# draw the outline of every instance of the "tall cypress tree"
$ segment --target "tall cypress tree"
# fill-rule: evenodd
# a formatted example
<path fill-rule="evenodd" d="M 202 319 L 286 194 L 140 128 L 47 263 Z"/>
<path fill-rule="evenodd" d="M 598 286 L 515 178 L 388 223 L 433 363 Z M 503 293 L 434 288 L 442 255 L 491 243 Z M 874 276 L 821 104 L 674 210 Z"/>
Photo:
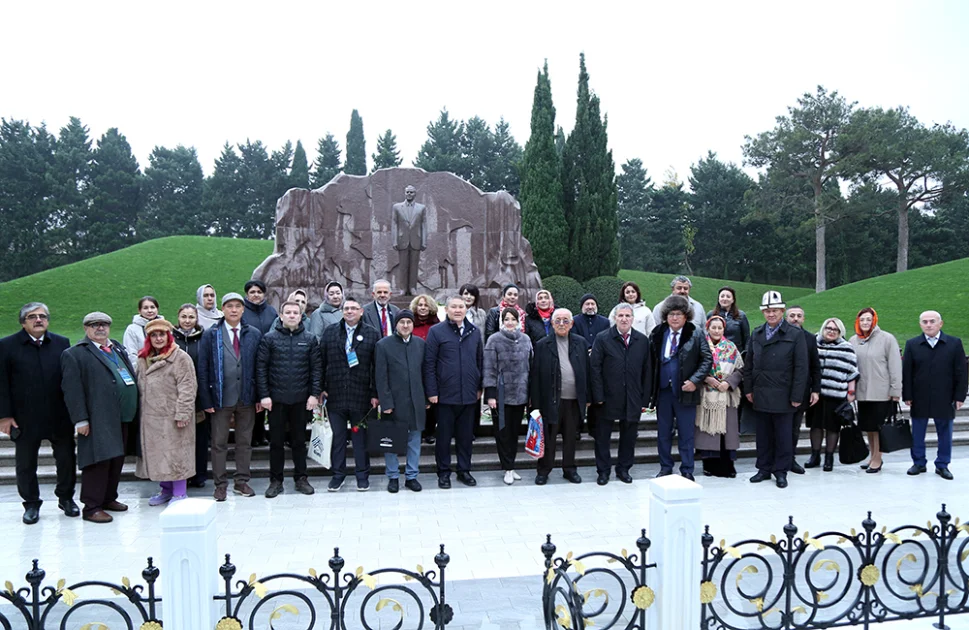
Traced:
<path fill-rule="evenodd" d="M 313 165 L 313 170 L 310 175 L 311 185 L 314 188 L 319 188 L 326 184 L 341 171 L 340 166 L 341 150 L 338 143 L 335 138 L 331 133 L 327 133 L 325 137 L 319 140 L 317 150 L 318 156 Z"/>
<path fill-rule="evenodd" d="M 396 142 L 396 138 L 391 129 L 387 129 L 385 133 L 377 139 L 377 151 L 372 156 L 374 164 L 372 172 L 384 168 L 392 168 L 399 167 L 402 162 Z"/>
<path fill-rule="evenodd" d="M 531 119 L 531 134 L 525 148 L 521 166 L 521 183 L 522 233 L 529 241 L 533 250 L 534 259 L 541 273 L 546 276 L 566 274 L 568 263 L 568 232 L 562 205 L 562 185 L 560 177 L 560 161 L 555 145 L 555 115 L 547 63 L 538 74 L 533 100 Z"/>
<path fill-rule="evenodd" d="M 344 172 L 351 175 L 366 175 L 367 171 L 366 160 L 365 140 L 362 119 L 355 108 L 351 115 L 350 128 L 346 137 L 346 160 L 344 168 Z"/>
<path fill-rule="evenodd" d="M 563 153 L 562 181 L 565 216 L 569 231 L 570 275 L 580 281 L 602 275 L 617 275 L 619 260 L 617 198 L 615 170 L 612 154 L 607 145 L 607 121 L 600 118 L 599 98 L 589 91 L 589 77 L 585 65 L 584 54 L 580 54 L 580 66 L 575 127 L 567 139 Z"/>
<path fill-rule="evenodd" d="M 289 187 L 302 188 L 306 189 L 309 185 L 309 170 L 306 152 L 298 139 L 293 155 L 292 164 L 289 175 Z"/>

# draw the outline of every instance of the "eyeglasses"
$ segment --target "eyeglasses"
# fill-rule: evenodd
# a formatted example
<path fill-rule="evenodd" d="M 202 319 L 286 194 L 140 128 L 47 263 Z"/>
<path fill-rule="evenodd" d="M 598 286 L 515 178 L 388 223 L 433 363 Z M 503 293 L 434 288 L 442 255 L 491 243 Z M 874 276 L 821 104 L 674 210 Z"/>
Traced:
<path fill-rule="evenodd" d="M 838 333 L 840 334 L 840 330 L 838 328 L 834 327 L 826 327 L 823 329 L 827 332 L 831 332 Z"/>
<path fill-rule="evenodd" d="M 94 322 L 86 325 L 88 326 L 88 327 L 96 329 L 101 328 L 106 328 L 110 327 L 110 324 L 105 322 Z"/>
<path fill-rule="evenodd" d="M 31 314 L 26 316 L 25 320 L 36 321 L 41 321 L 48 320 L 49 316 L 46 314 Z"/>
<path fill-rule="evenodd" d="M 559 318 L 560 319 L 555 319 L 553 320 L 553 324 L 559 325 L 563 325 L 567 324 L 571 322 L 571 320 L 566 318 L 565 319 Z"/>

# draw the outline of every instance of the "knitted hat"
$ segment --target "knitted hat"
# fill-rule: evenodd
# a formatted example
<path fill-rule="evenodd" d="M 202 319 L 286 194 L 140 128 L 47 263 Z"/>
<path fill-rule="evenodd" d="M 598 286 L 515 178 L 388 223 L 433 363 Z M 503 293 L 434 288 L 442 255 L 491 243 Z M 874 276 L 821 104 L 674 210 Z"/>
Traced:
<path fill-rule="evenodd" d="M 157 318 L 145 325 L 144 330 L 147 335 L 156 330 L 160 330 L 169 332 L 173 329 L 173 325 L 165 319 Z"/>
<path fill-rule="evenodd" d="M 409 319 L 413 323 L 415 319 L 414 315 L 412 311 L 408 309 L 400 309 L 394 318 L 394 325 L 396 326 L 401 320 L 405 319 Z"/>
<path fill-rule="evenodd" d="M 596 303 L 598 309 L 598 302 L 596 296 L 592 293 L 587 293 L 581 297 L 579 307 L 580 307 L 580 311 L 585 302 L 591 299 Z"/>
<path fill-rule="evenodd" d="M 95 312 L 91 312 L 84 316 L 82 323 L 85 326 L 96 323 L 106 322 L 110 325 L 113 321 L 111 317 L 103 312 L 97 311 Z"/>
<path fill-rule="evenodd" d="M 241 302 L 239 303 L 244 303 L 244 298 L 239 293 L 233 292 L 229 292 L 222 297 L 221 304 L 224 308 L 227 302 L 235 300 Z"/>

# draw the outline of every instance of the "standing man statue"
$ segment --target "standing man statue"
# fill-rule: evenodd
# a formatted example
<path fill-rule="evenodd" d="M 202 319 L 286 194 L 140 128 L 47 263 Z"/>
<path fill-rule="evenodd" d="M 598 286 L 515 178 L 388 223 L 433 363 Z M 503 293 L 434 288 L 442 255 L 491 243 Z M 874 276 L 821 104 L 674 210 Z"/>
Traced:
<path fill-rule="evenodd" d="M 398 287 L 404 290 L 404 295 L 416 295 L 420 260 L 420 253 L 426 249 L 426 220 L 425 205 L 415 202 L 416 190 L 411 184 L 405 188 L 405 201 L 393 205 L 392 212 L 392 230 L 394 241 L 394 249 L 399 252 L 398 275 Z"/>

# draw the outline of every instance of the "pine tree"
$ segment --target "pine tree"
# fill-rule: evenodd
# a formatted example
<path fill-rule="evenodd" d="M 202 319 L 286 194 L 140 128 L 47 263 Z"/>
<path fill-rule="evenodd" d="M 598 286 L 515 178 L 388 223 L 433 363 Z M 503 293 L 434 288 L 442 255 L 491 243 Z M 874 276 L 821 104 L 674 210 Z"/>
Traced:
<path fill-rule="evenodd" d="M 89 193 L 93 152 L 88 130 L 77 117 L 71 117 L 68 124 L 60 130 L 54 150 L 54 164 L 50 172 L 51 182 L 51 204 L 49 220 L 49 241 L 46 247 L 51 257 L 50 265 L 54 266 L 79 260 L 91 255 L 84 251 L 79 235 L 84 234 L 88 208 L 87 197 Z"/>
<path fill-rule="evenodd" d="M 517 198 L 520 193 L 520 172 L 523 155 L 523 150 L 511 134 L 509 125 L 502 116 L 496 125 L 493 135 L 493 144 L 494 158 L 491 163 L 491 167 L 485 174 L 485 178 L 489 185 L 488 190 L 505 190 Z"/>
<path fill-rule="evenodd" d="M 331 133 L 327 133 L 325 137 L 319 140 L 317 150 L 318 156 L 313 166 L 313 170 L 310 175 L 311 186 L 315 189 L 323 186 L 340 173 L 341 151 L 338 143 L 335 138 Z"/>
<path fill-rule="evenodd" d="M 85 251 L 95 254 L 111 252 L 134 243 L 137 239 L 136 226 L 143 202 L 143 175 L 126 139 L 116 128 L 111 128 L 100 138 L 93 154 L 90 205 L 86 221 L 87 234 Z"/>
<path fill-rule="evenodd" d="M 648 246 L 649 240 L 647 226 L 650 198 L 654 188 L 640 159 L 634 157 L 621 166 L 622 172 L 617 179 L 619 232 L 622 269 L 645 270 L 644 254 Z"/>
<path fill-rule="evenodd" d="M 174 150 L 156 146 L 149 157 L 149 165 L 145 170 L 145 201 L 142 213 L 138 220 L 137 229 L 139 240 L 147 240 L 175 234 L 204 234 L 203 218 L 198 211 L 202 205 L 204 177 L 201 165 L 194 147 L 187 148 L 179 144 Z"/>
<path fill-rule="evenodd" d="M 589 91 L 589 77 L 585 65 L 584 54 L 580 54 L 580 67 L 575 128 L 567 139 L 563 154 L 562 182 L 565 217 L 569 229 L 570 275 L 580 281 L 603 275 L 614 276 L 618 271 L 619 255 L 617 201 L 614 161 L 607 145 L 607 121 L 600 117 L 599 98 Z"/>
<path fill-rule="evenodd" d="M 695 260 L 699 263 L 693 272 L 703 276 L 738 279 L 743 279 L 744 266 L 741 251 L 736 244 L 745 241 L 741 220 L 745 212 L 744 198 L 747 192 L 755 186 L 755 182 L 736 165 L 722 163 L 712 151 L 692 166 L 689 181 L 692 192 L 690 196 L 691 212 L 697 231 Z"/>
<path fill-rule="evenodd" d="M 298 139 L 293 155 L 292 164 L 289 175 L 289 183 L 288 188 L 308 188 L 309 184 L 309 170 L 306 152 Z"/>
<path fill-rule="evenodd" d="M 207 226 L 213 235 L 227 237 L 236 236 L 241 233 L 242 216 L 244 203 L 242 198 L 245 186 L 242 171 L 242 161 L 232 146 L 226 143 L 220 156 L 216 161 L 212 175 L 206 180 L 203 195 L 203 205 L 205 212 Z"/>
<path fill-rule="evenodd" d="M 377 139 L 377 152 L 372 155 L 374 164 L 372 172 L 384 168 L 392 168 L 399 167 L 402 162 L 396 142 L 396 136 L 392 133 L 391 129 L 387 129 L 385 133 Z"/>
<path fill-rule="evenodd" d="M 465 123 L 460 142 L 463 170 L 454 172 L 482 190 L 492 190 L 492 184 L 487 178 L 493 167 L 495 156 L 494 137 L 487 122 L 475 115 Z"/>
<path fill-rule="evenodd" d="M 467 171 L 465 160 L 463 156 L 461 139 L 464 134 L 464 123 L 451 119 L 446 109 L 443 108 L 437 120 L 428 124 L 427 129 L 428 138 L 422 146 L 413 165 L 429 172 L 449 172 L 461 175 Z"/>
<path fill-rule="evenodd" d="M 245 238 L 270 238 L 274 231 L 276 202 L 281 193 L 279 189 L 279 169 L 278 164 L 283 162 L 283 152 L 278 152 L 271 158 L 261 141 L 252 142 L 247 140 L 246 144 L 239 144 L 238 148 L 241 161 L 241 171 L 243 186 L 241 223 L 239 236 Z"/>
<path fill-rule="evenodd" d="M 525 147 L 521 168 L 521 181 L 522 233 L 529 241 L 532 247 L 535 262 L 543 276 L 564 275 L 568 268 L 567 229 L 562 206 L 562 186 L 560 176 L 560 160 L 555 147 L 555 110 L 552 99 L 547 61 L 538 75 L 532 106 L 530 137 Z"/>
<path fill-rule="evenodd" d="M 365 140 L 362 119 L 355 108 L 351 115 L 350 128 L 346 137 L 346 160 L 344 168 L 344 172 L 351 175 L 367 175 Z"/>

